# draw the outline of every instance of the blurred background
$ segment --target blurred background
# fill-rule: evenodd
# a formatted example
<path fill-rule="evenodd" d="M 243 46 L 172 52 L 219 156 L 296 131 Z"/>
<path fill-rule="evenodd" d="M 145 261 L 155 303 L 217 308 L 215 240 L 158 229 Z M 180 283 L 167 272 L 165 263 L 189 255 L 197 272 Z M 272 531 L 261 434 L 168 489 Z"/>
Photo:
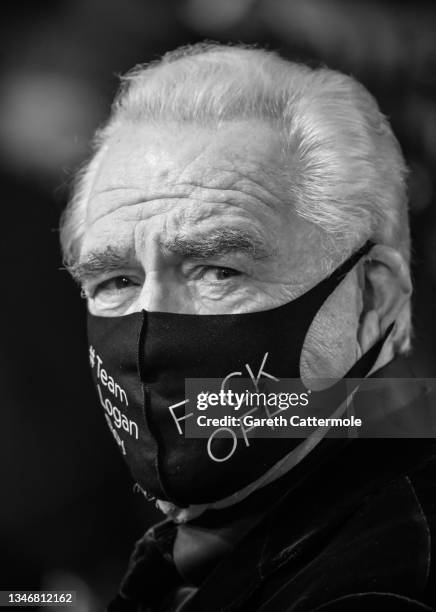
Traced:
<path fill-rule="evenodd" d="M 391 121 L 410 167 L 410 201 L 414 251 L 415 370 L 418 376 L 436 376 L 436 6 L 417 1 L 279 0 L 17 0 L 3 2 L 0 43 L 0 167 L 2 200 L 0 249 L 4 283 L 1 292 L 0 343 L 1 424 L 0 435 L 0 546 L 1 554 L 0 589 L 73 588 L 80 592 L 79 610 L 98 610 L 115 592 L 134 542 L 151 522 L 161 519 L 155 508 L 133 493 L 131 481 L 98 407 L 88 372 L 83 303 L 67 273 L 62 270 L 57 231 L 59 215 L 65 205 L 73 172 L 89 154 L 89 139 L 107 115 L 120 75 L 137 63 L 147 62 L 180 45 L 205 40 L 253 43 L 277 50 L 286 57 L 317 65 L 324 64 L 355 76 L 367 86 Z"/>

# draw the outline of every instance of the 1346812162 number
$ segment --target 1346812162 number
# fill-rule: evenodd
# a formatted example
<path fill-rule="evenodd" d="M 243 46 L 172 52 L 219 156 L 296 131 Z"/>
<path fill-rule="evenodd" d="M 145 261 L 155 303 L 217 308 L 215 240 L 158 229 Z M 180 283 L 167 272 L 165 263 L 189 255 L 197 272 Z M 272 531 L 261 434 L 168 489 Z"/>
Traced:
<path fill-rule="evenodd" d="M 6 592 L 4 591 L 0 593 L 0 606 L 29 605 L 61 605 L 70 606 L 75 604 L 75 593 L 70 591 L 26 591 Z"/>

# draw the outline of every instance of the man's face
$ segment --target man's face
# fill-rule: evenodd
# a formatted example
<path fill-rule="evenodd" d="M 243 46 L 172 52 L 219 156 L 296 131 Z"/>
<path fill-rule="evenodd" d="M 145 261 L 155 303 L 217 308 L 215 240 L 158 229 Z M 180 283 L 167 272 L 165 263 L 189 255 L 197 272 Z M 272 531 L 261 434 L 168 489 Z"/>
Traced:
<path fill-rule="evenodd" d="M 217 130 L 188 126 L 122 127 L 111 137 L 97 174 L 89 201 L 78 271 L 88 298 L 89 310 L 97 316 L 118 316 L 142 310 L 203 314 L 241 313 L 272 308 L 296 298 L 327 275 L 321 230 L 296 215 L 285 186 L 292 178 L 292 162 L 285 166 L 280 138 L 273 128 L 258 122 L 228 123 Z M 357 287 L 356 276 L 353 272 L 323 306 L 308 335 L 301 365 L 303 376 L 342 376 L 356 358 L 356 336 L 360 306 L 360 293 Z"/>

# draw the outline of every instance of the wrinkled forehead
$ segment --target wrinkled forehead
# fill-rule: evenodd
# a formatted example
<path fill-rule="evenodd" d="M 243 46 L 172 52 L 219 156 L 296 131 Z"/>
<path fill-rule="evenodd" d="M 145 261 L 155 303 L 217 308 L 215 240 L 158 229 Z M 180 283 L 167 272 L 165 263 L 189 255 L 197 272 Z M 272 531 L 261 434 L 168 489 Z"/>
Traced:
<path fill-rule="evenodd" d="M 108 249 L 129 250 L 134 244 L 137 253 L 142 252 L 146 244 L 156 239 L 160 244 L 184 239 L 206 241 L 218 232 L 223 243 L 222 230 L 226 229 L 226 240 L 245 244 L 244 249 L 256 254 L 268 252 L 277 260 L 295 262 L 318 256 L 319 230 L 295 213 L 289 193 L 289 176 L 292 172 L 283 161 L 282 143 L 275 129 L 263 123 L 249 124 L 238 123 L 214 130 L 187 126 L 142 128 L 126 126 L 112 137 L 107 147 L 94 183 L 88 207 L 85 231 L 81 246 L 81 260 L 95 250 L 104 251 Z"/>
<path fill-rule="evenodd" d="M 289 210 L 283 178 L 285 172 L 280 137 L 275 129 L 263 122 L 234 123 L 215 129 L 192 125 L 140 126 L 127 124 L 120 127 L 108 140 L 94 180 L 86 212 L 86 221 L 88 225 L 119 207 L 144 202 L 152 202 L 161 199 L 180 199 L 192 197 L 199 201 L 213 201 L 219 204 L 241 200 L 263 203 L 268 206 Z"/>

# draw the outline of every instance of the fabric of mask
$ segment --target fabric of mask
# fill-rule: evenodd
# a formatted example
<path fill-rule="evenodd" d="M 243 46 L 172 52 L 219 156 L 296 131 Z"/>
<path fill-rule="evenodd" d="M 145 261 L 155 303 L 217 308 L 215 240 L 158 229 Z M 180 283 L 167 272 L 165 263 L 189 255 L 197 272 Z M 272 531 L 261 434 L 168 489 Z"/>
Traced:
<path fill-rule="evenodd" d="M 203 315 L 144 311 L 119 317 L 88 316 L 88 332 L 92 372 L 106 420 L 137 484 L 151 496 L 171 502 L 181 507 L 220 500 L 238 491 L 260 476 L 301 442 L 301 438 L 254 438 L 248 446 L 240 443 L 227 461 L 214 461 L 207 452 L 207 439 L 190 439 L 181 434 L 168 407 L 183 402 L 185 395 L 185 379 L 224 379 L 229 373 L 242 370 L 249 363 L 255 373 L 268 353 L 265 370 L 275 377 L 300 379 L 300 360 L 305 337 L 315 316 L 325 301 L 346 275 L 373 245 L 367 243 L 329 276 L 304 294 L 290 302 L 272 309 L 243 314 Z M 361 378 L 367 375 L 379 353 L 386 334 L 376 345 L 359 359 L 345 376 L 349 378 Z M 320 404 L 332 406 L 332 411 L 344 399 L 344 387 L 339 380 L 334 386 L 311 394 Z M 214 453 L 219 457 L 226 457 L 232 440 L 225 436 L 214 440 Z"/>

